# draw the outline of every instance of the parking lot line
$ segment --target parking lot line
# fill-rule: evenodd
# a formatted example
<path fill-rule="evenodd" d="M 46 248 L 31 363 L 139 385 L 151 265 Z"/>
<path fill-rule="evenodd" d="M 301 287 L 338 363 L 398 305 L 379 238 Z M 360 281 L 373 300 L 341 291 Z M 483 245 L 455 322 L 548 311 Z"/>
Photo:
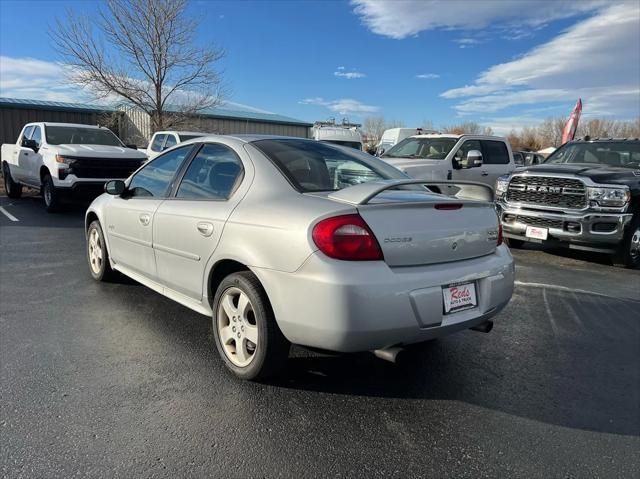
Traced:
<path fill-rule="evenodd" d="M 20 221 L 14 216 L 7 211 L 6 211 L 4 207 L 0 206 L 0 212 L 4 214 L 9 220 L 16 222 Z"/>

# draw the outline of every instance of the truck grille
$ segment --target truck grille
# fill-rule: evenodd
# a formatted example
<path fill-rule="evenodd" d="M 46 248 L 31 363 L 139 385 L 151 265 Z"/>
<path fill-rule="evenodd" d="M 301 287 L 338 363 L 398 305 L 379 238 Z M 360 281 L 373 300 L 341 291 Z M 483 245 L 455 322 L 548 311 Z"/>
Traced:
<path fill-rule="evenodd" d="M 514 203 L 522 203 L 560 208 L 577 209 L 583 209 L 586 205 L 586 191 L 584 183 L 578 179 L 538 176 L 514 176 L 511 180 L 507 192 L 507 201 Z"/>
<path fill-rule="evenodd" d="M 73 161 L 69 164 L 70 172 L 79 178 L 99 178 L 122 179 L 126 178 L 137 169 L 141 165 L 143 160 L 137 159 L 129 159 L 91 158 L 71 158 Z"/>
<path fill-rule="evenodd" d="M 531 226 L 541 227 L 546 228 L 552 228 L 563 229 L 563 221 L 561 220 L 550 219 L 528 216 L 517 215 L 516 222 L 525 224 Z"/>

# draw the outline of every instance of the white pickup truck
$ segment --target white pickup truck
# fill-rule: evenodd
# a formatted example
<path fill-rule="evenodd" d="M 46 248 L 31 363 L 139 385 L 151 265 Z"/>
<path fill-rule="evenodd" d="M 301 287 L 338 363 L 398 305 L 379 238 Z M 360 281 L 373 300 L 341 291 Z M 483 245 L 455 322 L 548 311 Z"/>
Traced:
<path fill-rule="evenodd" d="M 39 189 L 42 193 L 47 211 L 52 212 L 58 209 L 64 196 L 96 196 L 103 192 L 104 182 L 114 179 L 125 179 L 148 159 L 146 154 L 126 145 L 112 132 L 104 127 L 76 124 L 38 122 L 25 125 L 15 144 L 2 144 L 0 158 L 6 191 L 9 198 L 20 198 L 23 185 Z"/>
<path fill-rule="evenodd" d="M 177 131 L 157 131 L 152 137 L 145 152 L 149 159 L 153 159 L 165 150 L 176 145 L 176 144 L 204 136 L 212 136 L 210 134 L 199 132 Z"/>
<path fill-rule="evenodd" d="M 403 140 L 383 153 L 379 158 L 401 170 L 411 177 L 417 179 L 474 181 L 484 183 L 494 188 L 498 177 L 512 172 L 516 167 L 509 142 L 503 137 L 480 135 L 436 134 L 413 135 Z"/>

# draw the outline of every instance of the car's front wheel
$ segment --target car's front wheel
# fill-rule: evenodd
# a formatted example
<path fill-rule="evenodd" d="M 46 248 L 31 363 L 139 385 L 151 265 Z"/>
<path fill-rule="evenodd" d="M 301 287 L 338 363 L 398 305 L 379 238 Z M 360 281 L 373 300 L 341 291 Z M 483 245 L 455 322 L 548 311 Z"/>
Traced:
<path fill-rule="evenodd" d="M 11 175 L 9 166 L 4 162 L 2 166 L 3 172 L 4 184 L 6 193 L 8 197 L 13 199 L 17 199 L 21 197 L 23 188 L 22 185 L 14 181 Z"/>
<path fill-rule="evenodd" d="M 626 230 L 623 240 L 620 244 L 617 252 L 613 257 L 614 265 L 629 268 L 640 268 L 640 213 L 636 213 Z"/>
<path fill-rule="evenodd" d="M 87 231 L 87 259 L 90 272 L 93 278 L 98 281 L 108 281 L 113 279 L 116 274 L 111 267 L 102 229 L 98 220 L 94 220 L 90 225 Z"/>
<path fill-rule="evenodd" d="M 226 366 L 239 378 L 250 380 L 262 379 L 276 374 L 283 368 L 288 356 L 290 344 L 279 329 L 272 309 L 264 289 L 255 275 L 247 270 L 228 275 L 220 284 L 215 295 L 213 306 L 213 328 L 216 347 Z"/>

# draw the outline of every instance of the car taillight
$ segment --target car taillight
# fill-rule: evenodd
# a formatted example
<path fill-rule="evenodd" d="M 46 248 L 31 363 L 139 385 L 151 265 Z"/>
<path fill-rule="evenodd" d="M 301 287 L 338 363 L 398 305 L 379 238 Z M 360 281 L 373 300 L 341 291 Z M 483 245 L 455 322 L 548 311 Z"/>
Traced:
<path fill-rule="evenodd" d="M 379 245 L 371 230 L 362 218 L 357 214 L 351 214 L 327 218 L 317 223 L 313 229 L 312 236 L 315 243 L 322 252 L 332 258 L 343 260 L 361 261 L 382 260 L 383 256 Z"/>
<path fill-rule="evenodd" d="M 499 219 L 498 224 L 499 228 L 498 231 L 497 246 L 500 246 L 503 242 L 503 229 L 501 221 Z"/>

